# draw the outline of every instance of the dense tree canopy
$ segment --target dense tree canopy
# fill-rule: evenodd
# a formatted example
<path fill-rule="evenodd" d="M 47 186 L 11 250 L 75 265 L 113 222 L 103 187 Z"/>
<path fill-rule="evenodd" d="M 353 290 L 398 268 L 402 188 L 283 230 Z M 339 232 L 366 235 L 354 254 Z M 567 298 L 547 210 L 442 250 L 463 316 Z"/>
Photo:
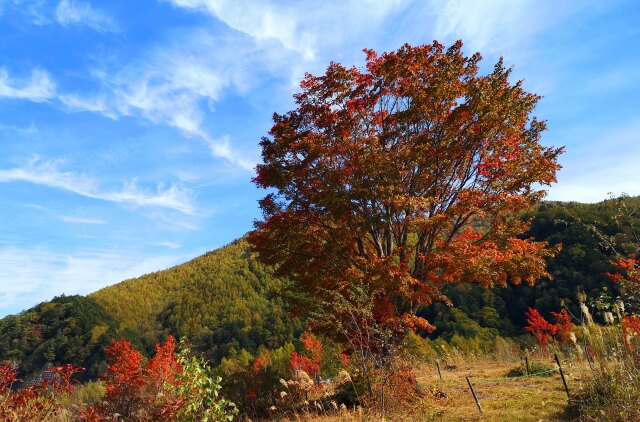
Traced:
<path fill-rule="evenodd" d="M 380 55 L 368 50 L 365 69 L 349 68 L 332 62 L 323 76 L 306 75 L 295 98 L 297 108 L 283 115 L 275 114 L 270 136 L 261 142 L 264 163 L 257 166 L 256 185 L 273 190 L 260 203 L 265 218 L 248 237 L 263 262 L 277 267 L 276 274 L 290 278 L 296 284 L 300 305 L 327 292 L 347 291 L 354 284 L 365 287 L 375 303 L 377 321 L 389 326 L 433 328 L 423 319 L 415 316 L 420 306 L 447 300 L 442 286 L 458 282 L 475 282 L 485 287 L 533 281 L 546 274 L 544 258 L 554 254 L 545 243 L 518 237 L 528 225 L 513 215 L 529 208 L 540 200 L 544 192 L 535 188 L 554 182 L 561 148 L 543 147 L 539 141 L 546 124 L 531 116 L 539 97 L 524 91 L 520 83 L 509 83 L 510 72 L 500 60 L 489 75 L 478 74 L 479 54 L 464 56 L 461 41 L 446 49 L 437 42 L 416 48 L 406 45 L 395 52 Z"/>

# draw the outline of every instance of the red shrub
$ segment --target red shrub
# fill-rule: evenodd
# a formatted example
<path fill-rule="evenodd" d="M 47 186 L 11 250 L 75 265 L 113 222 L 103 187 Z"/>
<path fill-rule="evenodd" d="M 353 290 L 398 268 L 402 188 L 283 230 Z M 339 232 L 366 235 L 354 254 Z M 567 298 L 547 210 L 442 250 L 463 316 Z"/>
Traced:
<path fill-rule="evenodd" d="M 574 325 L 571 321 L 571 317 L 565 308 L 560 313 L 552 312 L 550 313 L 555 317 L 556 321 L 555 325 L 558 338 L 562 343 L 568 343 L 571 341 L 571 337 L 572 329 Z"/>
<path fill-rule="evenodd" d="M 38 384 L 24 388 L 15 389 L 16 384 L 22 381 L 17 378 L 17 369 L 10 365 L 0 366 L 0 420 L 42 420 L 61 411 L 62 407 L 59 401 L 59 397 L 73 391 L 73 385 L 71 379 L 73 375 L 82 371 L 84 369 L 69 365 L 55 367 L 43 372 L 43 380 Z"/>
<path fill-rule="evenodd" d="M 557 332 L 558 328 L 553 324 L 544 319 L 536 309 L 531 308 L 525 313 L 528 325 L 524 329 L 532 333 L 540 345 L 545 346 L 548 342 Z"/>
<path fill-rule="evenodd" d="M 290 366 L 294 373 L 301 370 L 305 372 L 312 377 L 320 374 L 320 367 L 322 359 L 322 353 L 323 347 L 321 342 L 312 337 L 309 333 L 305 332 L 302 338 L 302 343 L 305 350 L 309 356 L 295 352 L 292 353 L 290 362 Z"/>
<path fill-rule="evenodd" d="M 640 336 L 640 316 L 634 314 L 629 316 L 623 316 L 621 321 L 621 325 L 626 343 L 629 345 L 632 338 Z"/>
<path fill-rule="evenodd" d="M 550 312 L 556 320 L 555 324 L 549 323 L 536 309 L 530 308 L 525 314 L 528 324 L 524 330 L 531 332 L 541 346 L 545 347 L 551 339 L 556 338 L 562 343 L 570 341 L 573 325 L 571 321 L 571 317 L 568 312 L 564 309 L 560 313 Z"/>
<path fill-rule="evenodd" d="M 176 347 L 174 338 L 169 335 L 164 345 L 156 344 L 155 349 L 156 355 L 150 359 L 144 370 L 145 377 L 149 388 L 153 389 L 156 394 L 162 392 L 165 383 L 175 386 L 178 383 L 176 375 L 181 373 L 182 369 L 180 365 L 177 361 Z"/>

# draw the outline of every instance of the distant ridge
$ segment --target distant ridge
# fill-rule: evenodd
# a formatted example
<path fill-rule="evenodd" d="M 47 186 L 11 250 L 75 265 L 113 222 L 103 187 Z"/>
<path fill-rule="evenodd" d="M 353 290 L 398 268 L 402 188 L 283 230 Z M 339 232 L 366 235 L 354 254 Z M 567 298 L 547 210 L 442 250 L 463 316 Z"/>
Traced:
<path fill-rule="evenodd" d="M 254 354 L 259 346 L 277 347 L 296 338 L 302 330 L 302 323 L 297 319 L 289 319 L 285 314 L 281 293 L 285 284 L 282 280 L 272 277 L 270 270 L 258 263 L 243 238 L 218 249 L 171 268 L 120 282 L 93 293 L 86 297 L 76 296 L 57 298 L 16 315 L 0 320 L 0 362 L 18 361 L 23 373 L 30 374 L 40 370 L 47 362 L 57 364 L 70 361 L 80 366 L 91 367 L 91 377 L 99 370 L 94 361 L 102 362 L 102 348 L 112 338 L 124 336 L 149 354 L 153 349 L 153 345 L 170 334 L 187 339 L 197 351 L 203 352 L 215 362 L 225 356 L 246 350 Z"/>
<path fill-rule="evenodd" d="M 259 347 L 275 348 L 298 338 L 303 328 L 302 321 L 286 316 L 283 295 L 289 291 L 287 281 L 273 277 L 271 270 L 258 262 L 245 239 L 241 238 L 223 247 L 176 266 L 117 283 L 86 296 L 63 296 L 40 304 L 17 315 L 10 315 L 0 320 L 0 363 L 18 363 L 22 376 L 35 374 L 48 364 L 74 363 L 87 369 L 85 377 L 95 377 L 104 367 L 103 347 L 113 338 L 126 337 L 149 356 L 154 345 L 170 334 L 187 340 L 195 350 L 210 358 L 214 364 L 224 357 L 236 355 L 245 350 L 255 356 Z M 455 334 L 474 337 L 488 329 L 506 336 L 523 334 L 524 313 L 529 306 L 534 306 L 544 314 L 560 309 L 561 303 L 578 312 L 575 293 L 582 290 L 590 297 L 597 297 L 605 286 L 611 295 L 616 295 L 616 288 L 605 274 L 611 270 L 611 253 L 587 226 L 592 226 L 613 239 L 621 252 L 628 251 L 629 237 L 633 235 L 631 224 L 640 229 L 640 196 L 625 199 L 625 208 L 615 198 L 592 204 L 573 202 L 544 201 L 525 215 L 533 220 L 527 235 L 554 244 L 563 243 L 563 250 L 547 264 L 555 280 L 542 279 L 533 287 L 521 285 L 485 290 L 466 284 L 448 286 L 447 293 L 457 309 L 455 313 L 438 303 L 420 312 L 438 327 L 434 335 L 449 338 Z M 627 225 L 617 223 L 613 217 L 621 213 L 629 215 Z"/>

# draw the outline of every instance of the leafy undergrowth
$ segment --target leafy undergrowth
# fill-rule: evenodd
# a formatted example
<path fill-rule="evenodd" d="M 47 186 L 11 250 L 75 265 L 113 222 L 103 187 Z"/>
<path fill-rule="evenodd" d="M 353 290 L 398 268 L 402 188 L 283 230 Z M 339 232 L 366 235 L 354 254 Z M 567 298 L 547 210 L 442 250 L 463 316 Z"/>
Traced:
<path fill-rule="evenodd" d="M 456 370 L 442 372 L 443 380 L 439 380 L 436 368 L 424 367 L 416 370 L 421 396 L 416 402 L 407 405 L 404 409 L 387 414 L 384 420 L 393 421 L 493 421 L 497 422 L 510 421 L 570 421 L 574 419 L 567 413 L 568 401 L 560 376 L 557 371 L 546 377 L 536 376 L 505 380 L 505 374 L 519 362 L 509 361 L 501 362 L 485 359 L 469 362 L 456 362 Z M 291 415 L 291 420 L 305 420 L 317 422 L 350 421 L 381 421 L 381 416 L 357 409 L 343 409 L 337 414 L 325 416 Z M 590 379 L 586 362 L 562 362 L 569 387 L 572 393 L 581 390 Z M 482 415 L 477 408 L 466 381 L 469 375 L 483 408 Z M 550 358 L 540 364 L 554 368 Z"/>

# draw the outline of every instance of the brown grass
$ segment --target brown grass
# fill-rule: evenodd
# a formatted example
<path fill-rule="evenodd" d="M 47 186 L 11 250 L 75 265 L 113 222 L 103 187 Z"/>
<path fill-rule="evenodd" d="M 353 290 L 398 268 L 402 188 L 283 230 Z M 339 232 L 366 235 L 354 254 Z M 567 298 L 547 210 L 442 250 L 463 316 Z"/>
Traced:
<path fill-rule="evenodd" d="M 488 379 L 505 378 L 508 371 L 522 363 L 514 361 L 496 361 L 485 358 L 467 361 L 457 360 L 455 370 L 442 371 L 443 381 L 439 380 L 435 367 L 423 367 L 415 370 L 420 388 L 420 396 L 413 402 L 400 409 L 396 408 L 386 415 L 385 421 L 441 421 L 445 422 L 464 421 L 526 422 L 561 421 L 572 420 L 565 413 L 568 401 L 560 376 L 557 372 L 547 377 L 537 376 L 525 378 L 505 380 L 486 380 Z M 292 415 L 276 420 L 299 420 L 318 422 L 357 421 L 382 421 L 381 415 L 370 414 L 361 409 L 343 410 L 331 415 L 321 416 L 305 414 Z M 587 362 L 577 361 L 572 362 L 564 361 L 563 367 L 572 394 L 580 390 L 590 378 Z M 465 379 L 466 375 L 470 376 L 483 408 L 482 415 L 478 410 Z M 547 358 L 544 363 L 554 367 L 551 359 Z"/>

